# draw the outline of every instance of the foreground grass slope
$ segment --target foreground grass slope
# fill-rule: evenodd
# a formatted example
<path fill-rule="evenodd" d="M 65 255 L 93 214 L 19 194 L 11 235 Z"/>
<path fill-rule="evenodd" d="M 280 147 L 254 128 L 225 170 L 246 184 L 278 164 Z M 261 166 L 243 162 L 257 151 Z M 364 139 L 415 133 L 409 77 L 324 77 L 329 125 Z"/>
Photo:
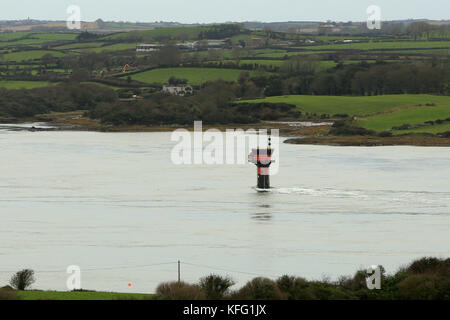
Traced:
<path fill-rule="evenodd" d="M 126 300 L 130 299 L 137 300 L 145 300 L 152 299 L 156 296 L 153 294 L 144 294 L 122 293 L 105 292 L 87 291 L 58 292 L 58 291 L 18 291 L 17 294 L 18 297 L 23 300 Z"/>

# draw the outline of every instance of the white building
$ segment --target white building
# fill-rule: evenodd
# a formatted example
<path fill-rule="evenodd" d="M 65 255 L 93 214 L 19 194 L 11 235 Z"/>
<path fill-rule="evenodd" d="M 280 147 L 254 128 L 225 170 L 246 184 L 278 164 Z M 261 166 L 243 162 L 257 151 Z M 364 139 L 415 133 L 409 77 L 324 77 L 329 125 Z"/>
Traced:
<path fill-rule="evenodd" d="M 162 91 L 164 93 L 172 95 L 184 96 L 193 94 L 193 90 L 192 86 L 186 85 L 170 86 L 172 85 L 164 85 Z"/>
<path fill-rule="evenodd" d="M 136 52 L 148 52 L 159 51 L 162 46 L 163 45 L 157 44 L 141 44 L 136 46 Z"/>

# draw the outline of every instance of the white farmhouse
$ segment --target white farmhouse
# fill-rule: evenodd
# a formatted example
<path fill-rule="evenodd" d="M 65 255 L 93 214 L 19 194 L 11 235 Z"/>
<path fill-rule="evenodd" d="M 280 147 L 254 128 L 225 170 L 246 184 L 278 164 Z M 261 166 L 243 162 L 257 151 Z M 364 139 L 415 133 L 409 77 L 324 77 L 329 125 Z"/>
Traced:
<path fill-rule="evenodd" d="M 191 95 L 193 94 L 193 90 L 192 86 L 186 85 L 179 85 L 175 86 L 171 85 L 164 85 L 162 91 L 163 93 L 173 95 L 184 96 Z"/>

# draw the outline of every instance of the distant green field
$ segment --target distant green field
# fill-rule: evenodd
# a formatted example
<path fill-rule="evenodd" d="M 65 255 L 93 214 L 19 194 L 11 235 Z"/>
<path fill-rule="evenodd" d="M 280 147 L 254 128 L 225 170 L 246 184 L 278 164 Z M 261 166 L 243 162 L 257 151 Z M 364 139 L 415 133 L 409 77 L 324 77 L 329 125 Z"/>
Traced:
<path fill-rule="evenodd" d="M 132 49 L 135 50 L 136 48 L 136 43 L 117 43 L 117 44 L 106 46 L 90 47 L 83 49 L 79 50 L 82 51 L 93 51 L 97 52 L 106 51 L 113 51 L 128 50 Z"/>
<path fill-rule="evenodd" d="M 432 49 L 412 50 L 393 50 L 383 51 L 384 53 L 388 53 L 405 54 L 407 55 L 410 54 L 450 54 L 450 47 L 446 49 Z"/>
<path fill-rule="evenodd" d="M 108 40 L 127 39 L 138 36 L 145 39 L 149 39 L 154 37 L 169 36 L 171 37 L 183 35 L 190 39 L 197 38 L 199 34 L 202 30 L 208 30 L 208 27 L 175 27 L 173 28 L 158 28 L 150 30 L 134 31 L 126 33 L 123 32 L 110 35 L 103 38 Z"/>
<path fill-rule="evenodd" d="M 240 63 L 240 65 L 249 64 L 257 64 L 265 66 L 269 66 L 278 67 L 285 63 L 285 60 L 241 60 Z"/>
<path fill-rule="evenodd" d="M 365 50 L 388 49 L 416 49 L 439 48 L 445 48 L 450 47 L 450 41 L 394 41 L 390 42 L 368 42 L 356 43 L 336 44 L 322 45 L 303 47 L 298 47 L 304 49 L 304 48 L 317 50 L 326 49 L 334 49 L 339 50 L 350 49 Z"/>
<path fill-rule="evenodd" d="M 15 61 L 17 62 L 29 60 L 34 60 L 41 59 L 44 55 L 49 54 L 53 55 L 55 57 L 60 57 L 64 56 L 64 53 L 56 51 L 38 50 L 26 50 L 28 51 L 23 51 L 15 52 L 4 54 L 4 58 L 9 61 Z"/>
<path fill-rule="evenodd" d="M 43 41 L 38 39 L 32 39 L 26 38 L 28 39 L 23 39 L 14 41 L 6 42 L 0 42 L 0 47 L 8 47 L 25 46 L 32 46 L 36 47 L 41 44 L 43 43 Z"/>
<path fill-rule="evenodd" d="M 76 40 L 77 34 L 71 33 L 33 33 L 19 32 L 21 33 L 0 34 L 0 47 L 7 47 L 23 45 L 40 45 L 45 43 L 61 41 L 71 41 Z M 17 39 L 16 41 L 12 41 L 6 42 L 8 40 L 13 40 Z"/>
<path fill-rule="evenodd" d="M 87 291 L 81 292 L 67 292 L 45 291 L 18 291 L 17 294 L 21 299 L 26 300 L 122 300 L 148 300 L 152 299 L 157 295 L 151 294 L 143 294 L 123 293 L 101 292 L 91 292 Z"/>
<path fill-rule="evenodd" d="M 357 36 L 339 35 L 333 36 L 327 35 L 323 35 L 321 36 L 316 36 L 312 38 L 315 40 L 327 41 L 338 40 L 370 40 L 370 37 L 368 36 Z"/>
<path fill-rule="evenodd" d="M 101 83 L 95 82 L 81 82 L 81 84 L 97 85 L 98 86 L 108 88 L 115 90 L 121 89 L 121 87 L 114 86 Z"/>
<path fill-rule="evenodd" d="M 288 55 L 287 51 L 283 50 L 272 50 L 274 51 L 260 52 L 256 52 L 256 57 L 273 58 L 283 58 L 287 55 Z"/>
<path fill-rule="evenodd" d="M 303 112 L 322 114 L 345 114 L 358 116 L 371 115 L 400 107 L 422 105 L 429 103 L 433 103 L 439 106 L 450 106 L 450 97 L 446 96 L 422 95 L 408 95 L 387 95 L 377 96 L 355 97 L 333 96 L 319 96 L 297 95 L 270 97 L 263 99 L 250 100 L 241 102 L 251 102 L 255 103 L 264 102 L 293 104 L 299 107 Z"/>
<path fill-rule="evenodd" d="M 103 45 L 105 43 L 99 42 L 87 42 L 85 43 L 75 43 L 63 45 L 59 45 L 52 48 L 59 50 L 68 50 L 78 48 L 84 48 L 99 47 Z"/>
<path fill-rule="evenodd" d="M 31 89 L 40 87 L 44 87 L 54 85 L 54 83 L 43 81 L 0 81 L 0 86 L 1 88 L 12 89 Z"/>
<path fill-rule="evenodd" d="M 29 34 L 26 32 L 15 32 L 13 33 L 0 33 L 0 41 L 8 41 L 21 38 Z"/>
<path fill-rule="evenodd" d="M 187 79 L 190 84 L 198 85 L 208 81 L 215 81 L 219 79 L 227 81 L 236 81 L 240 74 L 245 70 L 212 68 L 165 68 L 161 69 L 156 69 L 132 75 L 131 79 L 146 83 L 168 83 L 169 78 L 173 76 L 179 78 Z M 251 74 L 256 72 L 250 72 Z"/>
<path fill-rule="evenodd" d="M 35 34 L 31 34 L 30 38 L 35 38 L 39 39 L 43 41 L 72 41 L 76 39 L 78 35 L 79 34 L 73 33 L 37 33 Z"/>
<path fill-rule="evenodd" d="M 311 51 L 313 50 L 307 51 L 292 51 L 280 50 L 278 51 L 258 54 L 256 57 L 275 58 L 281 58 L 295 56 L 319 54 L 328 53 L 333 53 L 333 51 Z"/>
<path fill-rule="evenodd" d="M 450 97 L 447 98 L 447 104 L 435 106 L 423 106 L 405 109 L 400 109 L 393 112 L 371 116 L 371 117 L 360 119 L 357 121 L 357 125 L 373 130 L 378 131 L 390 130 L 393 127 L 400 126 L 404 124 L 414 125 L 417 124 L 422 124 L 427 121 L 433 121 L 439 119 L 443 120 L 449 118 L 450 118 Z"/>

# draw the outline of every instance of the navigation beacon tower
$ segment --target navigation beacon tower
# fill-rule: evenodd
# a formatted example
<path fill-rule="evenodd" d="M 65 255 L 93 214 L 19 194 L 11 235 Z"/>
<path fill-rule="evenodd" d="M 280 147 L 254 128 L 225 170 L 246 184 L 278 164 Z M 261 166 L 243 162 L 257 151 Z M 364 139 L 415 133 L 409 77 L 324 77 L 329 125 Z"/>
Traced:
<path fill-rule="evenodd" d="M 256 165 L 257 167 L 257 185 L 256 190 L 259 192 L 268 192 L 270 189 L 270 182 L 269 169 L 270 165 L 275 161 L 272 158 L 273 150 L 271 146 L 271 137 L 269 134 L 268 140 L 268 144 L 267 148 L 259 148 L 259 138 L 258 140 L 258 144 L 257 148 L 252 149 L 252 151 L 248 157 L 248 161 Z M 259 131 L 258 133 L 258 139 L 259 137 Z"/>

